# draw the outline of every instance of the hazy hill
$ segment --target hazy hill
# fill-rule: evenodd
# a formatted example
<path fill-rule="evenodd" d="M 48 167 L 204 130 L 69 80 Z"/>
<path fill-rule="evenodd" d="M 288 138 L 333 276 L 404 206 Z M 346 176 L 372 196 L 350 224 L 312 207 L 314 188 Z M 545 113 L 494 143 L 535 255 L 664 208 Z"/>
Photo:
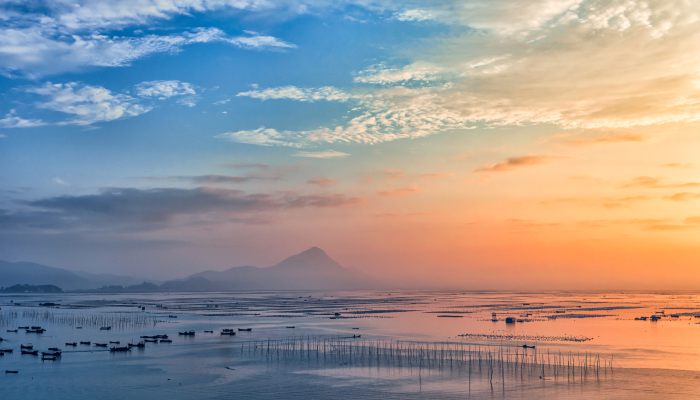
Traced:
<path fill-rule="evenodd" d="M 171 292 L 188 291 L 264 290 L 362 289 L 377 286 L 361 274 L 343 267 L 327 255 L 325 251 L 317 247 L 312 247 L 298 254 L 291 256 L 272 266 L 266 267 L 243 266 L 231 268 L 223 271 L 207 271 L 195 274 L 179 280 L 173 280 L 158 284 L 148 282 L 138 283 L 133 279 L 119 276 L 78 272 L 27 262 L 8 262 L 0 261 L 0 287 L 22 284 L 27 285 L 54 285 L 66 290 L 88 290 L 98 292 L 148 292 L 167 291 Z"/>
<path fill-rule="evenodd" d="M 96 288 L 107 285 L 127 285 L 137 283 L 134 279 L 119 276 L 109 275 L 93 274 L 85 272 L 77 272 L 30 262 L 16 262 L 0 261 L 0 285 L 5 287 L 22 284 L 31 285 L 54 285 L 66 290 L 75 290 Z"/>
<path fill-rule="evenodd" d="M 287 290 L 316 289 L 344 289 L 367 288 L 371 286 L 370 282 L 360 274 L 343 267 L 327 255 L 325 251 L 317 247 L 312 247 L 298 254 L 291 256 L 272 266 L 263 268 L 250 266 L 235 267 L 222 271 L 208 271 L 192 275 L 184 281 L 197 278 L 204 278 L 219 290 L 228 289 L 232 290 L 251 289 L 283 289 Z"/>

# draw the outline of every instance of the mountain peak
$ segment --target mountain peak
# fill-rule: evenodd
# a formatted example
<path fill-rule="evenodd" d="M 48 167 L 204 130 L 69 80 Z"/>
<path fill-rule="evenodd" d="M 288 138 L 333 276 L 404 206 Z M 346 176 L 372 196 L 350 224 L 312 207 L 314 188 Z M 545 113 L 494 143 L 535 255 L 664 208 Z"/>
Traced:
<path fill-rule="evenodd" d="M 322 249 L 320 247 L 314 246 L 303 251 L 295 255 L 289 257 L 272 267 L 284 268 L 286 269 L 290 268 L 319 269 L 343 269 L 343 267 L 334 260 Z"/>
<path fill-rule="evenodd" d="M 296 255 L 317 256 L 324 256 L 328 257 L 327 253 L 321 248 L 316 246 L 314 246 L 305 250 L 298 254 Z"/>

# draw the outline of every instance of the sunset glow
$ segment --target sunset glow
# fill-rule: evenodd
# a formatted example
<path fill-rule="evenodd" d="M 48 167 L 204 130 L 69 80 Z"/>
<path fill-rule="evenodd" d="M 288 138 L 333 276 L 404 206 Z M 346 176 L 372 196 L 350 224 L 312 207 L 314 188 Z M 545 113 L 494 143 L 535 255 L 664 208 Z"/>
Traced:
<path fill-rule="evenodd" d="M 0 39 L 0 252 L 4 260 L 27 260 L 89 271 L 167 279 L 240 265 L 268 265 L 311 246 L 321 246 L 346 266 L 401 287 L 486 289 L 691 289 L 700 286 L 700 9 L 694 1 L 654 1 L 539 0 L 526 3 L 501 1 L 443 2 L 313 2 L 167 2 L 168 8 L 134 6 L 125 11 L 106 3 L 24 5 L 10 1 L 3 5 Z"/>

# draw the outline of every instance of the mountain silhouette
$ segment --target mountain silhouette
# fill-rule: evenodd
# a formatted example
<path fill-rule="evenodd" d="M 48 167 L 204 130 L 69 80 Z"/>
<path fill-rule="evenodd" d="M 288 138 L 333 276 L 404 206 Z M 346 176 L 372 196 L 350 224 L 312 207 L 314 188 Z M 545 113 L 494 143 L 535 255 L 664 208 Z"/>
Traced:
<path fill-rule="evenodd" d="M 342 266 L 328 255 L 324 250 L 318 247 L 312 247 L 302 252 L 291 256 L 272 266 L 262 268 L 251 266 L 234 267 L 223 271 L 208 271 L 195 274 L 179 282 L 183 283 L 189 280 L 203 278 L 210 282 L 218 290 L 276 289 L 283 290 L 326 289 L 347 289 L 366 288 L 371 286 L 369 280 L 357 272 L 348 269 Z"/>

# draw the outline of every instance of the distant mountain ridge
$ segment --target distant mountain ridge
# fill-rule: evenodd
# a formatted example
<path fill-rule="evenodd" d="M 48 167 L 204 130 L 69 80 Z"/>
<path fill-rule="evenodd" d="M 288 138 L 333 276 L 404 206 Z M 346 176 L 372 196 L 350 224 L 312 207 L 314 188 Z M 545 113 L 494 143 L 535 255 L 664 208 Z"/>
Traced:
<path fill-rule="evenodd" d="M 375 283 L 360 273 L 343 267 L 319 247 L 312 247 L 302 252 L 291 256 L 272 266 L 266 267 L 244 266 L 230 268 L 222 271 L 206 271 L 194 274 L 182 279 L 172 280 L 159 284 L 148 282 L 137 283 L 135 279 L 111 275 L 78 272 L 27 262 L 10 262 L 0 261 L 0 286 L 25 285 L 54 285 L 68 291 L 117 292 L 152 292 L 258 290 L 326 290 L 364 289 L 376 287 Z"/>
<path fill-rule="evenodd" d="M 130 285 L 138 282 L 132 278 L 120 276 L 101 274 L 94 274 L 86 272 L 80 272 L 29 262 L 18 262 L 0 261 L 0 286 L 6 287 L 16 285 L 54 285 L 66 290 L 77 290 L 95 288 L 107 285 Z"/>

